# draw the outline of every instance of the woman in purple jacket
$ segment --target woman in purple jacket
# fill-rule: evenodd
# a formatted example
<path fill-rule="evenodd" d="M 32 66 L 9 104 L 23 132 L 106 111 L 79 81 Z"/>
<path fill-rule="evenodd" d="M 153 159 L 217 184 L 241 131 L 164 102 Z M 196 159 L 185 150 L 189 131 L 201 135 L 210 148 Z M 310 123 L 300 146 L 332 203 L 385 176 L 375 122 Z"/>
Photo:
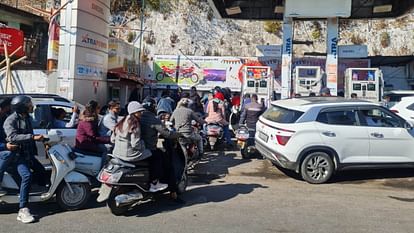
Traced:
<path fill-rule="evenodd" d="M 104 153 L 106 152 L 104 144 L 110 143 L 110 136 L 100 136 L 98 132 L 99 115 L 98 115 L 100 108 L 97 102 L 92 99 L 86 106 L 86 108 L 80 116 L 76 134 L 75 148 L 81 150 L 88 151 L 96 153 Z"/>

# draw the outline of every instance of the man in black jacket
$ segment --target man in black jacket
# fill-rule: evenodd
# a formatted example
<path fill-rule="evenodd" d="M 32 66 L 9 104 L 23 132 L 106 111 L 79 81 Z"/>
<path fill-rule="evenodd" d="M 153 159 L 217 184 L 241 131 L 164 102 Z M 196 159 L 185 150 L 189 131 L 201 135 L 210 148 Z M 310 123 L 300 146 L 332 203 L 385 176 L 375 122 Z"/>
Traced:
<path fill-rule="evenodd" d="M 241 125 L 246 124 L 247 128 L 252 129 L 252 130 L 256 128 L 256 124 L 260 116 L 263 112 L 264 109 L 262 105 L 258 103 L 258 96 L 254 93 L 251 97 L 251 102 L 245 105 L 241 114 L 239 124 Z"/>
<path fill-rule="evenodd" d="M 141 126 L 141 137 L 144 142 L 147 149 L 151 150 L 152 156 L 148 159 L 153 160 L 149 163 L 156 164 L 163 163 L 163 156 L 164 152 L 157 148 L 158 138 L 158 133 L 162 137 L 166 139 L 177 139 L 180 135 L 179 133 L 168 130 L 156 116 L 156 103 L 154 99 L 147 97 L 143 102 L 143 106 L 147 109 L 143 113 L 140 120 Z M 171 196 L 174 200 L 178 202 L 182 202 L 182 200 L 178 198 L 177 194 L 177 190 L 176 183 L 174 178 L 176 174 L 172 174 L 173 170 L 171 163 L 172 151 L 167 151 L 168 156 L 167 163 L 164 160 L 164 165 L 167 164 L 168 169 L 170 173 L 169 180 L 169 189 L 171 192 Z M 158 177 L 162 177 L 163 170 L 158 167 L 152 167 L 153 171 L 157 173 Z"/>
<path fill-rule="evenodd" d="M 7 141 L 12 144 L 16 145 L 20 148 L 16 150 L 16 165 L 17 171 L 21 178 L 20 187 L 20 194 L 19 196 L 20 200 L 19 207 L 20 209 L 16 220 L 26 223 L 30 223 L 35 220 L 29 209 L 27 208 L 32 175 L 30 169 L 31 168 L 36 172 L 40 172 L 44 174 L 44 168 L 40 162 L 34 157 L 37 155 L 37 151 L 35 141 L 41 141 L 45 137 L 42 135 L 34 135 L 31 121 L 32 120 L 29 114 L 33 112 L 33 104 L 29 96 L 21 95 L 13 98 L 11 102 L 12 109 L 16 111 L 9 116 L 8 116 L 4 124 L 4 128 Z"/>

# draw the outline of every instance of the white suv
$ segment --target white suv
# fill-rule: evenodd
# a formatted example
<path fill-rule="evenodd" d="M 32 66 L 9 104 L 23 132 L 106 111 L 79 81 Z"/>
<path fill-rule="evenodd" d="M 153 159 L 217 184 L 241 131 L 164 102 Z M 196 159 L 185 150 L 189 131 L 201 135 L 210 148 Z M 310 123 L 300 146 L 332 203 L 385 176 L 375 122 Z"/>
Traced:
<path fill-rule="evenodd" d="M 412 125 L 394 113 L 383 107 L 373 103 L 360 100 L 348 100 L 337 97 L 310 97 L 304 98 L 282 100 L 273 102 L 266 112 L 261 116 L 257 125 L 255 138 L 256 142 L 256 147 L 262 155 L 277 165 L 300 173 L 303 179 L 310 183 L 325 183 L 336 170 L 352 167 L 405 166 L 414 166 L 414 131 Z"/>
<path fill-rule="evenodd" d="M 400 102 L 399 102 L 392 107 L 391 110 L 392 111 L 396 113 L 408 121 L 412 124 L 414 124 L 414 96 L 410 96 L 412 97 L 403 97 Z"/>
<path fill-rule="evenodd" d="M 53 108 L 60 108 L 65 110 L 66 114 L 64 121 L 69 122 L 72 114 L 72 107 L 76 104 L 81 109 L 85 108 L 81 105 L 75 103 L 60 96 L 52 94 L 24 94 L 31 97 L 34 105 L 34 112 L 32 115 L 34 121 L 33 122 L 34 134 L 41 134 L 46 135 L 48 129 L 58 129 L 50 124 L 53 120 L 52 111 Z M 63 134 L 63 142 L 68 144 L 74 147 L 75 141 L 76 131 L 76 127 L 71 128 L 58 128 Z M 41 157 L 45 156 L 44 145 L 40 142 L 36 142 L 38 153 Z M 2 94 L 0 98 L 12 98 L 21 94 Z"/>

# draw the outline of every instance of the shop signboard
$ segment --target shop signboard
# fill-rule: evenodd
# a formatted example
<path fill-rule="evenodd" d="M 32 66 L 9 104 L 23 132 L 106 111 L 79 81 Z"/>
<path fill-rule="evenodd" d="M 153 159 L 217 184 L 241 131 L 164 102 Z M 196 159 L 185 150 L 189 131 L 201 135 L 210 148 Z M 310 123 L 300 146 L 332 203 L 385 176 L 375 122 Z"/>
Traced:
<path fill-rule="evenodd" d="M 0 54 L 4 56 L 4 43 L 7 47 L 8 53 L 9 55 L 21 46 L 22 47 L 16 54 L 15 52 L 15 56 L 20 57 L 24 56 L 24 51 L 23 47 L 24 41 L 24 35 L 23 31 L 14 28 L 2 27 L 4 28 L 0 28 Z"/>

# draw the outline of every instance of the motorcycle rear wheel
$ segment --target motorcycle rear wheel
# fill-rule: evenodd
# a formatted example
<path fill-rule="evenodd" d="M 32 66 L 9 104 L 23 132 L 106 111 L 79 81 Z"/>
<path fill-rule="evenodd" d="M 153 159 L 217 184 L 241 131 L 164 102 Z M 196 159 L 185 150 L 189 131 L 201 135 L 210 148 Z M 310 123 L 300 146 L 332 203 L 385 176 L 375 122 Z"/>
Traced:
<path fill-rule="evenodd" d="M 113 215 L 118 216 L 125 214 L 130 207 L 131 206 L 117 206 L 116 204 L 115 197 L 118 195 L 126 192 L 126 189 L 121 187 L 114 187 L 107 201 L 107 205 Z"/>
<path fill-rule="evenodd" d="M 199 79 L 199 76 L 198 75 L 194 73 L 194 74 L 191 75 L 191 80 L 193 83 L 197 83 Z"/>

